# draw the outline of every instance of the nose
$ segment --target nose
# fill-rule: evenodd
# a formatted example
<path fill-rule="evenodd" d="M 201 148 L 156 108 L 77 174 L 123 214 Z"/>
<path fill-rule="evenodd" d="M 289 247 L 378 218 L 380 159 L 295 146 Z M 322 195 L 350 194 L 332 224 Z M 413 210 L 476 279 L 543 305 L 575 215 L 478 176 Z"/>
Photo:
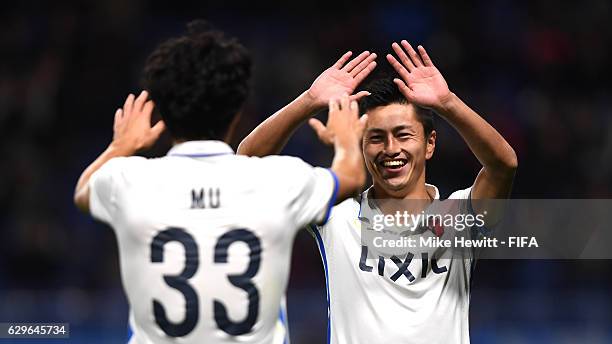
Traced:
<path fill-rule="evenodd" d="M 392 135 L 387 138 L 387 139 L 385 143 L 384 152 L 387 155 L 392 157 L 400 154 L 401 152 L 401 148 L 399 143 Z"/>

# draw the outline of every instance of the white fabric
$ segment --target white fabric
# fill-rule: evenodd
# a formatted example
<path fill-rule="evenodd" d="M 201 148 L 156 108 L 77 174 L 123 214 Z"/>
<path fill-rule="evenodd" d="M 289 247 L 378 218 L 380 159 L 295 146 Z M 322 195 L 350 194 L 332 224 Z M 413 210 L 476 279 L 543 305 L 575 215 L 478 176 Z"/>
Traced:
<path fill-rule="evenodd" d="M 329 313 L 328 332 L 329 342 L 336 344 L 379 343 L 469 344 L 469 319 L 470 279 L 473 260 L 471 256 L 451 259 L 452 253 L 446 250 L 435 249 L 427 262 L 426 277 L 422 277 L 423 263 L 420 254 L 414 256 L 407 269 L 416 278 L 412 281 L 402 274 L 394 282 L 391 278 L 399 269 L 390 258 L 386 258 L 381 277 L 379 273 L 379 258 L 369 251 L 364 268 L 359 268 L 362 251 L 360 217 L 365 211 L 374 212 L 379 211 L 369 207 L 376 202 L 369 202 L 367 190 L 359 198 L 349 199 L 334 207 L 327 225 L 311 228 L 323 257 L 327 282 Z M 466 207 L 471 193 L 469 188 L 452 193 L 449 199 L 457 199 L 455 206 Z M 440 199 L 436 186 L 426 184 L 429 193 L 435 200 Z M 433 272 L 431 256 L 437 256 L 437 273 Z M 399 257 L 402 261 L 406 258 L 405 254 Z"/>
<path fill-rule="evenodd" d="M 165 158 L 149 159 L 134 157 L 112 159 L 99 169 L 90 180 L 90 206 L 93 216 L 111 225 L 118 239 L 122 280 L 130 306 L 130 323 L 133 333 L 130 343 L 264 343 L 281 342 L 287 338 L 281 314 L 287 284 L 293 240 L 298 229 L 312 223 L 325 222 L 336 187 L 334 174 L 325 169 L 314 168 L 297 158 L 274 156 L 263 158 L 237 156 L 224 142 L 198 141 L 176 145 Z M 198 305 L 196 326 L 177 340 L 168 336 L 157 324 L 153 304 L 155 299 L 163 306 L 170 323 L 179 324 L 186 318 L 186 296 L 179 289 L 171 287 L 165 279 L 188 271 L 186 255 L 190 257 L 190 268 L 197 268 L 194 274 L 181 282 L 196 292 Z M 248 288 L 244 283 L 253 283 L 258 295 L 257 319 L 248 333 L 233 337 L 218 328 L 215 318 L 214 304 L 216 300 L 224 306 L 231 321 L 240 322 L 246 318 L 249 305 Z M 244 229 L 259 239 L 232 241 L 227 248 L 227 262 L 215 261 L 221 236 Z M 180 232 L 192 238 L 198 250 L 188 250 L 190 243 L 169 239 L 161 244 L 162 259 L 152 262 L 153 238 L 164 239 L 164 234 Z M 241 278 L 242 289 L 231 282 L 231 276 L 240 276 L 256 265 L 260 265 L 253 277 Z M 252 252 L 247 241 L 256 249 Z"/>

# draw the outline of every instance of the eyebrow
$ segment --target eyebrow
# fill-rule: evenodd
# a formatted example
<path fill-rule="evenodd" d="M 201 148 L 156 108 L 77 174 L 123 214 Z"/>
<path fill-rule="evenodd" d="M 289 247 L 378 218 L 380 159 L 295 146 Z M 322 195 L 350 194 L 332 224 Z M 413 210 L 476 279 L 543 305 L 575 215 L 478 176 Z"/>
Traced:
<path fill-rule="evenodd" d="M 384 133 L 385 131 L 385 130 L 378 128 L 368 128 L 367 131 L 369 133 Z"/>
<path fill-rule="evenodd" d="M 395 132 L 403 130 L 412 130 L 414 129 L 413 126 L 409 125 L 400 125 L 391 129 L 392 132 Z M 382 133 L 386 132 L 386 130 L 381 128 L 368 128 L 367 131 L 369 133 L 373 132 L 378 133 Z"/>
<path fill-rule="evenodd" d="M 391 130 L 395 132 L 403 130 L 412 130 L 414 129 L 413 126 L 409 125 L 402 125 L 395 127 Z"/>

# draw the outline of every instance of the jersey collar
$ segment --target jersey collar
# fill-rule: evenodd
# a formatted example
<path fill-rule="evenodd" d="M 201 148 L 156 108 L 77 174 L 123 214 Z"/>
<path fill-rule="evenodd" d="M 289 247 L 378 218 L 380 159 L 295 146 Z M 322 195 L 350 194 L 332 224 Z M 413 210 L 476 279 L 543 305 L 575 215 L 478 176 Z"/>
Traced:
<path fill-rule="evenodd" d="M 433 195 L 433 199 L 435 200 L 439 200 L 440 198 L 439 190 L 438 189 L 435 185 L 425 183 L 427 184 L 425 184 L 427 192 L 431 195 Z"/>
<path fill-rule="evenodd" d="M 218 156 L 223 155 L 229 155 L 234 154 L 233 149 L 226 143 L 222 141 L 207 140 L 203 141 L 189 141 L 174 145 L 167 154 L 169 156 L 177 156 L 197 158 Z"/>
<path fill-rule="evenodd" d="M 373 191 L 373 186 L 369 187 L 369 188 L 362 192 L 359 202 L 359 209 L 358 218 L 362 219 L 366 218 L 362 215 L 365 213 L 370 213 L 378 210 L 373 201 L 370 203 L 369 199 L 371 195 L 371 191 Z M 434 200 L 439 200 L 440 196 L 438 188 L 434 185 L 426 183 L 426 189 L 429 195 L 433 197 Z"/>
<path fill-rule="evenodd" d="M 439 190 L 436 186 L 431 184 L 425 183 L 426 190 L 431 197 L 435 200 L 439 200 L 440 198 Z M 369 188 L 365 190 L 362 194 L 362 200 L 368 198 L 373 190 L 373 186 L 370 186 Z"/>

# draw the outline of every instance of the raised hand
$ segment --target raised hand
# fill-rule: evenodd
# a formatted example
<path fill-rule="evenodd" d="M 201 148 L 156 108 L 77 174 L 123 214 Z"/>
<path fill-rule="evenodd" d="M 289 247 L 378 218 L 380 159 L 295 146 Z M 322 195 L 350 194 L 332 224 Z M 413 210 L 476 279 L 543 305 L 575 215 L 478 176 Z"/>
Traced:
<path fill-rule="evenodd" d="M 323 107 L 327 105 L 330 100 L 340 98 L 343 94 L 347 94 L 351 95 L 359 84 L 373 71 L 376 66 L 376 54 L 366 51 L 362 53 L 349 62 L 352 52 L 348 51 L 335 64 L 327 69 L 317 77 L 307 92 L 313 101 L 316 107 Z M 370 95 L 368 91 L 362 91 L 349 97 L 350 100 L 357 100 L 364 96 Z"/>
<path fill-rule="evenodd" d="M 435 66 L 426 51 L 422 46 L 418 46 L 418 54 L 407 41 L 402 40 L 400 45 L 394 42 L 392 46 L 401 63 L 391 54 L 387 54 L 387 60 L 398 73 L 402 79 L 393 79 L 404 96 L 411 102 L 423 107 L 432 109 L 437 111 L 444 108 L 447 102 L 452 98 L 452 94 L 443 76 Z"/>
<path fill-rule="evenodd" d="M 160 121 L 151 127 L 151 117 L 154 106 L 153 101 L 147 101 L 148 93 L 143 91 L 136 99 L 132 93 L 128 96 L 124 104 L 123 109 L 118 109 L 115 114 L 114 123 L 114 134 L 111 146 L 116 149 L 129 155 L 133 154 L 141 150 L 146 149 L 153 145 L 165 128 L 164 122 Z"/>
<path fill-rule="evenodd" d="M 359 112 L 358 105 L 356 100 L 350 100 L 349 96 L 345 94 L 339 99 L 331 99 L 329 102 L 329 113 L 326 126 L 318 119 L 312 118 L 309 120 L 309 124 L 316 133 L 320 141 L 327 145 L 333 145 L 341 143 L 341 145 L 360 144 L 363 132 L 367 119 L 367 115 L 359 116 Z"/>

